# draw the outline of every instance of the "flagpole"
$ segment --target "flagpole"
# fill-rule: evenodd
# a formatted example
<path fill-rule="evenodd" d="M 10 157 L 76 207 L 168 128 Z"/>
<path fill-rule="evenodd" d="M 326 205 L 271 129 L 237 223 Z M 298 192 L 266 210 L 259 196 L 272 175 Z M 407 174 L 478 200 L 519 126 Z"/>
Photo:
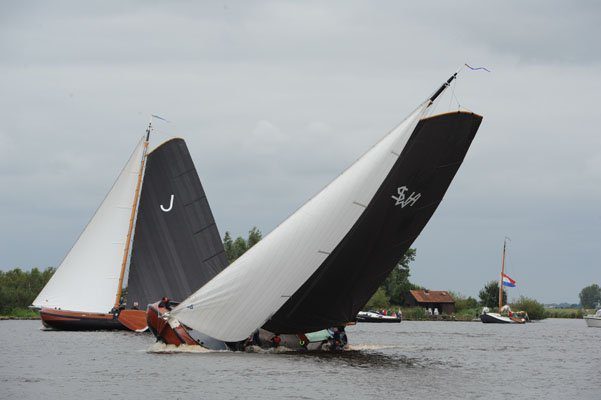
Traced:
<path fill-rule="evenodd" d="M 499 285 L 499 314 L 501 311 L 501 309 L 503 305 L 503 280 L 505 265 L 506 244 L 507 239 L 505 238 L 504 242 L 502 258 L 502 268 Z"/>

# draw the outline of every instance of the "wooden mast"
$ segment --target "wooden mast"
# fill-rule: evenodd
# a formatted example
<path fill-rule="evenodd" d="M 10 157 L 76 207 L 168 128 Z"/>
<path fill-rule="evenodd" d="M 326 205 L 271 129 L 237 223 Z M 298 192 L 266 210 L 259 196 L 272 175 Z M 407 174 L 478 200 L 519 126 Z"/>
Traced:
<path fill-rule="evenodd" d="M 152 126 L 152 122 L 150 122 L 146 131 L 146 137 L 143 146 L 143 151 L 138 178 L 133 201 L 132 210 L 130 216 L 129 226 L 127 235 L 126 242 L 122 263 L 119 279 L 114 308 L 115 310 L 119 308 L 125 271 L 130 247 L 137 207 L 140 191 L 145 164 L 148 145 L 149 145 L 149 137 Z"/>
<path fill-rule="evenodd" d="M 502 260 L 502 268 L 499 285 L 499 314 L 501 311 L 501 309 L 503 305 L 503 280 L 505 264 L 506 244 L 507 238 L 505 238 L 504 242 Z"/>

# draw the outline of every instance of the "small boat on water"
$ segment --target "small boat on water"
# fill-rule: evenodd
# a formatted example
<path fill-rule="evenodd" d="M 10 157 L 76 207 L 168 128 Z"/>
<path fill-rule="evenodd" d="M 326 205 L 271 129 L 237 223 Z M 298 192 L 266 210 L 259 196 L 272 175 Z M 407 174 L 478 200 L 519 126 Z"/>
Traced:
<path fill-rule="evenodd" d="M 501 308 L 501 313 L 495 313 L 489 312 L 489 310 L 486 306 L 483 310 L 480 318 L 483 323 L 513 323 L 522 324 L 528 321 L 528 317 L 526 313 L 521 311 L 517 312 L 513 312 L 507 304 Z"/>
<path fill-rule="evenodd" d="M 511 287 L 515 287 L 516 282 L 507 275 L 505 273 L 505 265 L 507 242 L 508 238 L 506 237 L 504 241 L 501 273 L 499 283 L 499 313 L 491 313 L 488 307 L 484 307 L 480 316 L 480 320 L 485 323 L 523 324 L 528 321 L 528 315 L 523 311 L 513 312 L 509 305 L 503 305 L 503 295 L 504 297 L 503 288 L 504 286 Z"/>
<path fill-rule="evenodd" d="M 206 284 L 197 287 L 197 291 L 177 305 L 165 301 L 149 305 L 147 313 L 149 327 L 161 342 L 177 345 L 226 346 L 231 349 L 245 349 L 257 342 L 260 346 L 279 345 L 285 341 L 295 348 L 304 349 L 308 342 L 320 348 L 340 349 L 345 347 L 347 341 L 344 327 L 356 317 L 423 229 L 437 208 L 462 163 L 482 120 L 482 116 L 464 110 L 432 115 L 435 102 L 456 77 L 455 73 L 403 121 L 340 175 L 264 238 Z"/>
<path fill-rule="evenodd" d="M 152 123 L 148 127 L 127 163 L 98 209 L 51 279 L 33 302 L 31 308 L 39 309 L 44 327 L 60 330 L 101 330 L 124 329 L 142 331 L 147 329 L 146 306 L 166 295 L 176 299 L 184 299 L 228 265 L 223 246 L 204 191 L 184 140 L 179 138 L 168 139 L 148 153 Z"/>
<path fill-rule="evenodd" d="M 357 315 L 356 320 L 357 322 L 380 323 L 400 323 L 403 317 L 397 314 L 389 315 L 385 315 L 377 312 L 367 311 L 360 311 Z"/>
<path fill-rule="evenodd" d="M 583 317 L 586 322 L 588 327 L 596 327 L 601 328 L 601 309 L 599 309 L 595 314 L 587 315 Z"/>

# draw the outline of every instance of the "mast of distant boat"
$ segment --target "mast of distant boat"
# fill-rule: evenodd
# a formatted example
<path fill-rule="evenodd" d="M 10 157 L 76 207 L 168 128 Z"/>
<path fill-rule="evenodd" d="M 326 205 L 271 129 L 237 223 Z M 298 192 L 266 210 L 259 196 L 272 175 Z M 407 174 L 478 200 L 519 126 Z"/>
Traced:
<path fill-rule="evenodd" d="M 150 133 L 152 128 L 152 121 L 150 121 L 146 131 L 146 136 L 143 146 L 143 153 L 138 176 L 130 218 L 128 231 L 119 279 L 114 308 L 118 309 L 121 302 L 122 288 L 125 272 L 128 257 L 131 244 L 131 240 L 137 208 L 142 180 L 145 165 Z"/>
<path fill-rule="evenodd" d="M 501 309 L 503 305 L 503 279 L 505 266 L 506 246 L 507 238 L 505 238 L 504 242 L 502 258 L 502 267 L 500 279 L 499 284 L 499 314 L 501 311 Z"/>

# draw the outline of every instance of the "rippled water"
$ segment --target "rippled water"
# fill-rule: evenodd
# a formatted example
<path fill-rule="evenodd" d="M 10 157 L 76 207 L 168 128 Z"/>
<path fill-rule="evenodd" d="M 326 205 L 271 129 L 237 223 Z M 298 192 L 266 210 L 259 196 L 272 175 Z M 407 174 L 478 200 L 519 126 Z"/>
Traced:
<path fill-rule="evenodd" d="M 250 353 L 178 351 L 174 353 L 163 347 L 155 345 L 151 335 L 125 332 L 64 332 L 42 331 L 38 321 L 0 321 L 0 399 L 105 399 L 110 397 L 130 399 L 167 399 L 342 398 L 489 398 L 601 399 L 601 329 L 587 328 L 583 320 L 547 320 L 522 326 L 450 322 L 404 322 L 400 324 L 359 324 L 348 329 L 352 350 L 333 354 L 307 354 L 272 352 Z"/>

